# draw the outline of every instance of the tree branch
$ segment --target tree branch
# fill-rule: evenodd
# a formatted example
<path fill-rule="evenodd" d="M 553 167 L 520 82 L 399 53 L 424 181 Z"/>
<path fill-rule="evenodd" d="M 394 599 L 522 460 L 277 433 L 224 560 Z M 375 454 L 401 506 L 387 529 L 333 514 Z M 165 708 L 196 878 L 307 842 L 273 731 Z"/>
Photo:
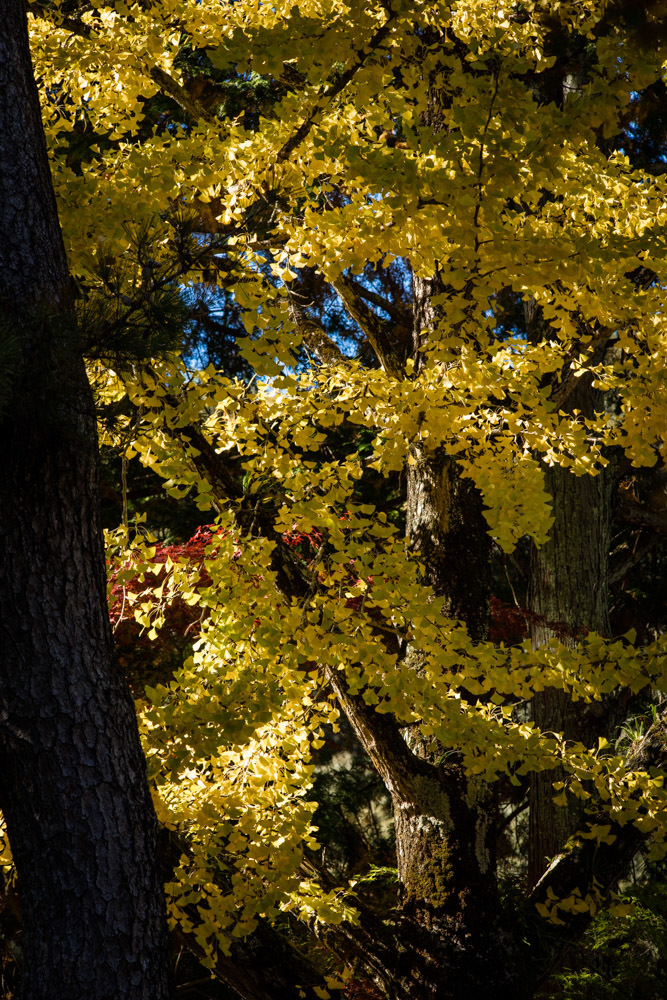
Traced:
<path fill-rule="evenodd" d="M 218 122 L 216 116 L 210 113 L 202 104 L 198 102 L 169 74 L 158 66 L 153 66 L 148 69 L 149 75 L 162 91 L 167 94 L 196 121 L 203 120 L 211 124 Z"/>
<path fill-rule="evenodd" d="M 612 333 L 609 329 L 604 328 L 593 336 L 592 340 L 585 345 L 576 340 L 569 353 L 562 369 L 561 380 L 553 386 L 550 397 L 557 409 L 561 409 L 580 383 L 580 375 L 578 371 L 572 368 L 571 364 L 575 357 L 584 352 L 587 353 L 586 364 L 597 364 L 603 357 Z"/>
<path fill-rule="evenodd" d="M 234 474 L 235 459 L 230 459 L 226 453 L 219 454 L 199 429 L 191 425 L 180 428 L 166 428 L 171 436 L 184 442 L 186 446 L 186 453 L 200 475 L 209 482 L 217 499 L 223 502 L 234 500 L 238 505 L 237 516 L 241 527 L 248 529 L 251 525 L 265 537 L 276 543 L 271 555 L 271 569 L 275 572 L 278 589 L 289 599 L 303 599 L 309 594 L 312 584 L 304 568 L 299 565 L 291 549 L 275 529 L 272 512 L 267 504 L 255 503 L 251 508 L 244 502 L 245 498 L 241 484 Z"/>
<path fill-rule="evenodd" d="M 361 695 L 350 693 L 343 673 L 328 666 L 324 672 L 357 737 L 390 793 L 404 799 L 412 799 L 414 795 L 414 786 L 426 779 L 442 778 L 441 771 L 412 752 L 402 734 L 401 728 L 392 714 L 378 712 L 373 706 L 366 703 Z"/>
<path fill-rule="evenodd" d="M 355 283 L 355 288 L 359 296 L 375 305 L 384 311 L 389 315 L 396 325 L 406 330 L 411 330 L 413 323 L 412 312 L 410 308 L 405 306 L 398 306 L 372 290 L 360 284 Z"/>
<path fill-rule="evenodd" d="M 205 107 L 195 100 L 191 96 L 169 73 L 157 66 L 147 68 L 148 74 L 162 92 L 168 94 L 189 115 L 195 120 L 204 120 L 212 124 L 217 120 Z M 56 8 L 47 7 L 37 0 L 26 0 L 26 6 L 29 13 L 36 17 L 46 19 L 78 36 L 94 42 L 97 36 L 91 27 L 78 17 L 61 16 Z"/>
<path fill-rule="evenodd" d="M 352 924 L 348 920 L 337 925 L 315 926 L 315 935 L 348 966 L 357 967 L 376 982 L 382 982 L 388 990 L 392 986 L 393 968 L 392 960 L 396 951 L 396 944 L 392 930 L 378 917 L 377 913 L 356 896 L 354 901 L 354 905 L 359 914 L 359 923 Z M 299 869 L 308 878 L 315 878 L 326 890 L 336 890 L 337 884 L 328 873 L 315 863 L 311 858 L 306 858 Z"/>
<path fill-rule="evenodd" d="M 382 43 L 388 36 L 392 22 L 396 15 L 390 10 L 388 19 L 374 34 L 364 46 L 353 51 L 357 59 L 338 78 L 335 82 L 324 88 L 308 116 L 286 141 L 276 155 L 276 162 L 280 163 L 286 161 L 308 135 L 319 117 L 324 111 L 329 103 L 341 92 L 365 64 L 368 58 Z"/>
<path fill-rule="evenodd" d="M 617 561 L 612 564 L 608 578 L 609 587 L 616 584 L 636 565 L 643 560 L 648 553 L 662 540 L 660 535 L 657 531 L 648 541 L 647 543 L 639 547 L 624 558 L 618 557 Z"/>
<path fill-rule="evenodd" d="M 306 345 L 316 356 L 321 363 L 326 365 L 330 364 L 343 363 L 347 360 L 336 343 L 331 338 L 320 324 L 310 316 L 296 301 L 295 297 L 292 292 L 289 296 L 289 309 L 290 317 L 301 334 Z"/>
<path fill-rule="evenodd" d="M 323 976 L 312 966 L 289 943 L 286 937 L 278 932 L 266 921 L 261 919 L 256 930 L 246 938 L 236 940 L 232 943 L 229 956 L 217 948 L 214 955 L 215 964 L 211 971 L 215 978 L 233 990 L 240 1000 L 294 1000 L 301 994 L 309 1000 L 315 1000 L 316 995 L 312 987 L 323 987 Z M 207 956 L 204 948 L 197 942 L 194 931 L 186 933 L 180 926 L 172 932 L 173 940 L 185 948 L 200 961 Z M 187 910 L 196 929 L 200 919 L 196 911 L 196 906 L 189 906 Z"/>
<path fill-rule="evenodd" d="M 667 533 L 667 511 L 656 510 L 643 503 L 633 500 L 626 494 L 620 504 L 614 511 L 614 516 L 624 522 L 650 528 L 663 535 Z"/>
<path fill-rule="evenodd" d="M 343 302 L 348 313 L 359 325 L 385 371 L 397 378 L 402 378 L 404 374 L 404 360 L 396 344 L 390 338 L 392 328 L 391 324 L 377 316 L 365 303 L 354 282 L 348 276 L 342 275 L 332 282 L 332 286 Z"/>
<path fill-rule="evenodd" d="M 263 536 L 276 542 L 271 554 L 271 568 L 276 574 L 276 583 L 280 591 L 289 599 L 304 600 L 311 591 L 312 583 L 304 567 L 300 566 L 291 549 L 275 529 L 272 511 L 267 504 L 257 503 L 257 497 L 247 498 L 244 493 L 241 480 L 242 468 L 238 454 L 232 456 L 227 452 L 218 452 L 198 427 L 192 424 L 174 428 L 165 421 L 164 430 L 174 440 L 180 442 L 184 449 L 186 457 L 190 460 L 201 478 L 210 484 L 215 498 L 223 504 L 231 501 L 236 504 L 239 525 L 242 529 L 259 531 Z M 171 408 L 178 410 L 178 402 L 174 396 L 167 394 L 161 398 Z M 248 501 L 256 501 L 251 505 Z"/>

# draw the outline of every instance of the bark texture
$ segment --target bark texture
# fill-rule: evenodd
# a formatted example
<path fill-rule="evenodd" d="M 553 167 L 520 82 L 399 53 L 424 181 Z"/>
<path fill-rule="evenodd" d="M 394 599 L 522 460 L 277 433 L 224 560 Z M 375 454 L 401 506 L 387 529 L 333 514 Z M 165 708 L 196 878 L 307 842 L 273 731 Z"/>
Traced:
<path fill-rule="evenodd" d="M 482 512 L 481 496 L 470 479 L 462 478 L 457 464 L 454 459 L 439 451 L 431 454 L 416 453 L 414 465 L 409 466 L 407 472 L 407 536 L 409 549 L 419 556 L 425 567 L 425 580 L 439 596 L 446 597 L 448 616 L 465 622 L 472 637 L 479 640 L 488 635 L 490 586 L 489 567 L 490 541 Z"/>
<path fill-rule="evenodd" d="M 347 695 L 339 678 L 331 679 L 345 712 L 391 793 L 394 811 L 399 885 L 398 904 L 393 932 L 397 935 L 392 975 L 379 976 L 371 961 L 366 966 L 391 1000 L 443 1000 L 484 995 L 493 974 L 497 997 L 516 997 L 516 948 L 503 932 L 496 879 L 495 852 L 495 795 L 488 786 L 467 777 L 455 759 L 443 760 L 443 748 L 408 731 L 402 737 L 361 700 Z M 487 635 L 489 600 L 489 539 L 483 518 L 481 498 L 468 479 L 462 479 L 455 461 L 441 449 L 436 452 L 415 451 L 407 475 L 407 546 L 424 564 L 424 580 L 439 597 L 445 597 L 448 614 L 465 622 L 472 636 L 479 639 Z M 413 358 L 418 369 L 422 350 L 437 319 L 431 299 L 443 290 L 438 276 L 430 280 L 415 279 Z M 420 671 L 420 652 L 416 647 L 406 653 L 413 669 Z"/>
<path fill-rule="evenodd" d="M 555 637 L 570 647 L 591 630 L 609 635 L 608 598 L 608 564 L 611 541 L 611 503 L 614 468 L 610 465 L 597 476 L 575 476 L 567 469 L 555 466 L 546 471 L 546 486 L 551 496 L 554 522 L 549 539 L 540 549 L 534 548 L 531 555 L 529 605 L 533 617 L 531 631 L 533 644 L 536 649 Z M 554 805 L 553 781 L 563 780 L 560 770 L 531 774 L 529 849 L 529 881 L 533 886 L 570 836 L 584 820 L 584 804 L 570 802 L 567 807 Z M 573 703 L 568 694 L 553 688 L 535 694 L 532 704 L 533 719 L 541 729 L 565 734 L 566 739 L 592 745 L 613 726 L 614 714 L 610 703 Z M 590 415 L 596 405 L 602 406 L 600 395 L 583 384 L 572 395 L 570 405 Z"/>
<path fill-rule="evenodd" d="M 414 462 L 407 470 L 406 526 L 408 549 L 419 554 L 425 567 L 425 582 L 432 586 L 437 595 L 446 597 L 449 616 L 464 621 L 472 637 L 480 641 L 488 636 L 490 588 L 490 539 L 484 518 L 482 497 L 470 479 L 461 477 L 459 466 L 454 459 L 440 450 L 426 453 L 416 450 L 413 456 Z M 414 304 L 413 357 L 418 371 L 423 361 L 423 350 L 438 322 L 438 310 L 433 304 L 434 297 L 442 294 L 444 290 L 439 274 L 429 279 L 414 277 Z"/>
<path fill-rule="evenodd" d="M 97 447 L 94 406 L 73 324 L 68 319 L 68 271 L 56 211 L 28 46 L 25 10 L 21 0 L 5 2 L 0 42 L 0 291 L 3 315 L 2 336 L 13 346 L 16 370 L 0 416 L 0 723 L 0 801 L 16 863 L 23 920 L 23 1000 L 157 1000 L 168 997 L 169 968 L 163 894 L 156 859 L 156 827 L 131 697 L 118 667 L 107 613 L 104 552 L 98 516 Z"/>

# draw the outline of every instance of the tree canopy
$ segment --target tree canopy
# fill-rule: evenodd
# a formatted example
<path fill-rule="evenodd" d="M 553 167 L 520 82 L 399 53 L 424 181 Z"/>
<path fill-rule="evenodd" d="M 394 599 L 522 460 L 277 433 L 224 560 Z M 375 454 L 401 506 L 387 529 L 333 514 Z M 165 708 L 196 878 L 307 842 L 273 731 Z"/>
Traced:
<path fill-rule="evenodd" d="M 387 2 L 173 0 L 84 4 L 31 1 L 28 9 L 53 179 L 104 448 L 122 457 L 125 500 L 124 522 L 108 535 L 112 616 L 118 627 L 132 618 L 156 648 L 178 614 L 182 644 L 137 704 L 159 820 L 177 846 L 166 895 L 172 924 L 243 998 L 265 995 L 228 969 L 249 962 L 243 941 L 292 916 L 328 944 L 338 959 L 322 979 L 293 978 L 284 995 L 325 996 L 355 972 L 390 998 L 481 996 L 494 969 L 500 996 L 531 996 L 616 890 L 637 850 L 654 860 L 665 854 L 667 723 L 662 712 L 667 641 L 659 614 L 615 619 L 609 594 L 666 529 L 661 489 L 667 436 L 666 382 L 667 172 L 661 124 L 667 42 L 664 5 L 598 1 L 505 4 L 483 0 Z M 357 880 L 332 873 L 319 851 L 314 792 L 320 751 L 343 721 L 349 726 L 392 800 L 397 844 L 397 887 L 389 917 L 368 902 Z M 127 501 L 127 469 L 140 463 L 162 479 L 167 496 L 186 504 L 202 526 L 190 546 L 165 551 L 151 518 Z M 497 829 L 529 799 L 534 846 L 515 844 L 516 886 L 510 897 L 498 890 Z M 499 638 L 489 601 L 502 571 L 520 596 L 500 585 L 519 627 Z M 650 722 L 635 740 L 618 741 L 619 727 L 639 711 Z"/>

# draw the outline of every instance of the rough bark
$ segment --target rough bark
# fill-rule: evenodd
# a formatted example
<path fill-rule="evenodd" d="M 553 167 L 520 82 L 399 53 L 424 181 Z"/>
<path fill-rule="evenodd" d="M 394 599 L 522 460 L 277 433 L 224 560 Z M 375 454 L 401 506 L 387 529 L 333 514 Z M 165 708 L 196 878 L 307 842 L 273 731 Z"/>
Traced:
<path fill-rule="evenodd" d="M 331 934 L 334 950 L 339 942 L 346 947 L 388 1000 L 457 1000 L 485 996 L 493 975 L 496 998 L 514 1000 L 519 995 L 518 948 L 510 927 L 504 927 L 496 883 L 494 807 L 493 792 L 485 783 L 467 777 L 456 763 L 446 764 L 437 759 L 437 750 L 401 733 L 392 717 L 379 714 L 358 695 L 349 695 L 342 675 L 331 669 L 328 678 L 352 726 L 391 794 L 395 819 L 399 889 L 396 912 L 376 928 L 365 914 L 363 929 L 373 928 L 372 936 L 344 927 Z"/>
<path fill-rule="evenodd" d="M 166 920 L 156 856 L 156 826 L 131 697 L 116 663 L 106 604 L 104 551 L 98 517 L 96 416 L 74 328 L 67 315 L 68 271 L 58 223 L 30 58 L 24 4 L 19 0 L 7 0 L 0 40 L 0 295 L 4 320 L 2 336 L 14 344 L 16 376 L 2 413 L 0 432 L 0 685 L 0 800 L 16 864 L 23 921 L 24 1000 L 161 1000 L 169 995 Z"/>
<path fill-rule="evenodd" d="M 465 622 L 472 637 L 481 641 L 488 633 L 490 586 L 490 541 L 483 517 L 481 496 L 470 479 L 462 478 L 457 464 L 454 459 L 439 451 L 434 454 L 416 454 L 414 464 L 407 469 L 407 536 L 409 549 L 419 556 L 425 567 L 425 580 L 439 596 L 446 596 L 448 616 Z"/>
<path fill-rule="evenodd" d="M 436 594 L 446 597 L 449 616 L 465 622 L 471 636 L 478 641 L 488 636 L 490 588 L 490 552 L 491 544 L 483 514 L 482 497 L 470 479 L 461 477 L 459 466 L 454 459 L 439 449 L 435 452 L 414 451 L 412 464 L 407 468 L 406 529 L 408 549 L 419 554 L 425 568 L 425 582 L 432 586 Z M 436 327 L 438 316 L 432 300 L 444 291 L 441 278 L 437 275 L 428 280 L 414 276 L 414 321 L 412 350 L 416 371 L 420 368 L 430 332 Z"/>
<path fill-rule="evenodd" d="M 608 599 L 608 565 L 611 537 L 611 499 L 614 468 L 610 465 L 597 476 L 575 476 L 567 469 L 556 466 L 546 471 L 546 486 L 551 496 L 554 521 L 548 541 L 540 548 L 532 548 L 528 602 L 533 617 L 531 628 L 533 646 L 537 649 L 554 637 L 570 647 L 591 630 L 609 636 Z M 570 803 L 565 807 L 554 805 L 553 781 L 562 780 L 562 771 L 541 772 L 531 775 L 528 875 L 531 886 L 537 882 L 551 859 L 556 856 L 583 820 L 583 803 Z M 612 726 L 614 716 L 610 703 L 574 704 L 566 693 L 551 688 L 534 695 L 532 703 L 533 719 L 542 730 L 561 733 L 569 740 L 592 744 Z M 589 415 L 602 400 L 589 386 L 581 385 L 571 396 L 570 405 Z"/>
<path fill-rule="evenodd" d="M 392 983 L 386 996 L 403 1000 L 415 998 L 459 998 L 462 994 L 482 996 L 494 974 L 497 997 L 517 996 L 513 961 L 498 962 L 502 950 L 507 958 L 514 950 L 502 931 L 495 868 L 495 796 L 486 784 L 468 778 L 455 760 L 442 761 L 442 748 L 406 732 L 404 756 L 376 747 L 378 729 L 367 709 L 353 703 L 340 691 L 339 697 L 371 758 L 380 757 L 377 765 L 391 794 L 395 816 L 399 893 L 396 923 L 400 941 Z M 424 564 L 424 581 L 447 600 L 447 613 L 465 622 L 474 638 L 484 638 L 488 627 L 490 542 L 482 516 L 482 499 L 469 481 L 461 477 L 455 461 L 440 450 L 434 453 L 415 453 L 407 474 L 407 546 Z M 443 289 L 437 276 L 429 281 L 415 279 L 415 325 L 412 354 L 419 368 L 421 350 L 436 319 L 431 299 Z M 414 669 L 419 670 L 419 650 L 408 651 Z"/>
<path fill-rule="evenodd" d="M 405 352 L 405 345 L 410 333 L 403 323 L 389 322 L 382 319 L 367 306 L 354 283 L 349 277 L 343 275 L 331 284 L 344 304 L 349 315 L 357 322 L 381 365 L 387 373 L 401 379 L 404 370 Z"/>
<path fill-rule="evenodd" d="M 611 540 L 611 493 L 613 485 L 613 467 L 609 467 L 596 477 L 574 475 L 567 469 L 556 466 L 546 470 L 546 488 L 551 496 L 554 521 L 548 541 L 540 549 L 532 548 L 527 603 L 532 614 L 531 639 L 535 649 L 555 638 L 571 647 L 590 630 L 609 636 L 608 598 L 609 556 Z M 562 769 L 531 774 L 528 861 L 528 884 L 535 885 L 551 860 L 562 850 L 568 838 L 583 822 L 584 804 L 570 801 L 567 807 L 555 806 L 553 783 L 563 779 Z M 592 744 L 615 723 L 611 704 L 575 705 L 566 693 L 548 689 L 536 694 L 532 701 L 532 717 L 541 730 L 562 733 L 567 739 Z M 603 406 L 603 395 L 592 388 L 589 377 L 580 378 L 570 363 L 577 354 L 586 353 L 590 365 L 602 361 L 612 331 L 601 327 L 592 330 L 582 323 L 581 333 L 586 335 L 586 344 L 576 339 L 555 384 L 551 385 L 550 398 L 557 409 L 578 410 L 588 418 Z M 577 44 L 557 58 L 552 77 L 555 99 L 563 106 L 585 86 L 590 69 L 585 51 Z M 526 301 L 524 309 L 528 338 L 535 343 L 553 334 L 535 301 Z"/>

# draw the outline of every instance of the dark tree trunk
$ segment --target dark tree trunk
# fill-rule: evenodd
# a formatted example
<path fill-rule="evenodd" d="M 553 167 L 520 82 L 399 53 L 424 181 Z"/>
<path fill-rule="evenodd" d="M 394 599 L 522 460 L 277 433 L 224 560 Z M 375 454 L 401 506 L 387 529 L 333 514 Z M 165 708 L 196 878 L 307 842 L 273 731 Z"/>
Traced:
<path fill-rule="evenodd" d="M 464 621 L 472 638 L 479 640 L 488 638 L 490 587 L 490 556 L 491 544 L 485 519 L 481 495 L 470 479 L 461 477 L 458 463 L 441 449 L 427 453 L 415 451 L 413 455 L 414 464 L 407 467 L 407 538 L 409 550 L 420 553 L 425 569 L 425 580 L 439 596 L 446 596 L 448 616 Z M 437 275 L 430 279 L 414 278 L 414 310 L 413 355 L 416 370 L 420 369 L 429 333 L 437 324 L 438 312 L 432 300 L 444 291 L 441 278 Z"/>
<path fill-rule="evenodd" d="M 488 636 L 490 587 L 490 540 L 484 519 L 481 495 L 470 479 L 462 478 L 456 461 L 439 450 L 435 453 L 416 455 L 414 464 L 407 468 L 407 532 L 409 549 L 419 556 L 425 567 L 425 580 L 439 596 L 445 596 L 448 616 L 465 622 L 472 639 L 481 640 Z"/>
<path fill-rule="evenodd" d="M 539 549 L 533 548 L 530 568 L 529 607 L 534 616 L 531 629 L 533 645 L 537 649 L 554 637 L 570 647 L 591 630 L 609 635 L 608 600 L 608 562 L 611 538 L 611 496 L 614 469 L 610 465 L 597 476 L 574 476 L 569 469 L 556 466 L 546 471 L 546 485 L 552 499 L 554 521 L 548 541 Z M 561 851 L 568 838 L 584 820 L 585 803 L 571 798 L 567 806 L 554 805 L 554 781 L 562 780 L 562 771 L 554 770 L 531 774 L 529 848 L 529 880 L 533 886 L 547 867 L 548 861 Z M 547 689 L 534 695 L 532 703 L 533 719 L 542 730 L 563 733 L 566 739 L 593 745 L 613 724 L 614 714 L 609 703 L 573 703 L 568 694 L 554 689 Z M 589 415 L 603 404 L 600 395 L 583 384 L 573 395 L 570 405 Z"/>
<path fill-rule="evenodd" d="M 13 383 L 2 402 L 0 430 L 0 801 L 16 863 L 23 920 L 24 999 L 36 1000 L 159 1000 L 168 996 L 169 969 L 164 901 L 156 860 L 156 826 L 131 697 L 116 662 L 106 603 L 104 550 L 98 516 L 96 417 L 74 325 L 68 318 L 68 273 L 56 212 L 29 53 L 25 11 L 22 0 L 6 0 L 0 41 L 0 292 L 3 352 L 14 365 Z"/>
<path fill-rule="evenodd" d="M 395 816 L 399 886 L 398 925 L 405 957 L 399 949 L 393 996 L 400 1000 L 447 1000 L 485 995 L 493 975 L 496 997 L 517 997 L 517 986 L 514 947 L 503 932 L 496 877 L 495 790 L 482 781 L 468 777 L 455 760 L 442 761 L 443 748 L 434 742 L 405 734 L 414 764 L 401 780 L 389 780 Z M 439 449 L 433 452 L 415 450 L 407 474 L 407 546 L 424 564 L 424 580 L 438 596 L 445 597 L 447 614 L 464 622 L 473 638 L 484 639 L 488 632 L 490 541 L 482 512 L 482 498 L 469 479 L 462 478 L 456 461 Z M 413 348 L 416 369 L 420 367 L 421 351 L 438 317 L 432 299 L 443 290 L 437 275 L 432 280 L 415 279 L 415 326 Z M 407 653 L 414 669 L 420 671 L 420 652 L 417 647 Z"/>
<path fill-rule="evenodd" d="M 510 934 L 504 934 L 496 879 L 495 830 L 495 804 L 493 790 L 484 782 L 467 777 L 458 765 L 432 765 L 415 769 L 410 789 L 393 796 L 396 831 L 399 890 L 398 928 L 407 953 L 409 973 L 398 964 L 398 980 L 405 979 L 395 996 L 403 1000 L 457 1000 L 461 997 L 485 996 L 490 976 L 494 976 L 495 997 L 514 1000 L 517 995 L 516 950 Z"/>

